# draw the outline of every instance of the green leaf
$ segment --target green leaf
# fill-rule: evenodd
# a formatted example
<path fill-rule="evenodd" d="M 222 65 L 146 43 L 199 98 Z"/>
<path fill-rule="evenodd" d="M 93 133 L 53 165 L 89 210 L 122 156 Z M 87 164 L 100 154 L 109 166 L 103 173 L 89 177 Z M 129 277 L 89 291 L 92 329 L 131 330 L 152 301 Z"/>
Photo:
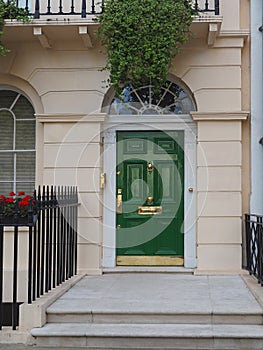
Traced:
<path fill-rule="evenodd" d="M 104 9 L 103 13 L 98 19 L 100 26 L 98 33 L 105 47 L 108 60 L 106 67 L 109 71 L 110 75 L 109 82 L 115 88 L 116 92 L 120 94 L 124 86 L 128 86 L 132 82 L 134 88 L 151 84 L 155 91 L 160 91 L 161 87 L 165 84 L 172 59 L 180 50 L 182 45 L 189 39 L 191 34 L 189 29 L 192 22 L 192 16 L 191 1 L 179 0 L 167 0 L 163 1 L 157 0 L 105 0 Z"/>

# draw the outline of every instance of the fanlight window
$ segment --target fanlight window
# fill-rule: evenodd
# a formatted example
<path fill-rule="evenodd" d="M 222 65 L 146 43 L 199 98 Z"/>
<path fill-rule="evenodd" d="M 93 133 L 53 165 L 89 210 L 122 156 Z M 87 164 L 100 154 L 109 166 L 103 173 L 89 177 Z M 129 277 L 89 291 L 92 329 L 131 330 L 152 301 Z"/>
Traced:
<path fill-rule="evenodd" d="M 188 114 L 195 109 L 193 101 L 187 92 L 181 87 L 175 83 L 167 81 L 160 94 L 156 95 L 153 91 L 151 86 L 142 87 L 138 89 L 133 89 L 133 87 L 127 87 L 123 89 L 121 98 L 114 98 L 110 106 L 110 115 L 169 115 L 173 114 L 179 115 L 184 114 Z"/>

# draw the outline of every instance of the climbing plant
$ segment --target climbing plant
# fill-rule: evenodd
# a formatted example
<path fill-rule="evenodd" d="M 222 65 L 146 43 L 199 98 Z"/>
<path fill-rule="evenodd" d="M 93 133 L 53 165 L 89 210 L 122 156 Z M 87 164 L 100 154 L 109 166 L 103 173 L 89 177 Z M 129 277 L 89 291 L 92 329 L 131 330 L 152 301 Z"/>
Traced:
<path fill-rule="evenodd" d="M 0 55 L 7 55 L 5 54 L 11 51 L 6 48 L 5 48 L 1 41 L 1 36 L 2 36 L 6 18 L 7 19 L 14 20 L 14 19 L 19 20 L 24 22 L 28 22 L 29 20 L 29 14 L 27 10 L 22 8 L 20 8 L 16 5 L 16 1 L 15 0 L 11 0 L 3 1 L 5 0 L 0 0 Z"/>
<path fill-rule="evenodd" d="M 160 91 L 160 89 L 167 79 L 168 71 L 173 57 L 179 52 L 181 47 L 190 37 L 190 26 L 192 22 L 192 14 L 191 1 L 179 0 L 167 0 L 163 1 L 157 0 L 105 0 L 103 14 L 97 19 L 100 24 L 99 34 L 105 46 L 108 60 L 105 69 L 108 69 L 110 73 L 108 83 L 114 87 L 118 95 L 120 95 L 123 87 L 131 85 L 135 88 L 151 84 L 155 91 Z"/>

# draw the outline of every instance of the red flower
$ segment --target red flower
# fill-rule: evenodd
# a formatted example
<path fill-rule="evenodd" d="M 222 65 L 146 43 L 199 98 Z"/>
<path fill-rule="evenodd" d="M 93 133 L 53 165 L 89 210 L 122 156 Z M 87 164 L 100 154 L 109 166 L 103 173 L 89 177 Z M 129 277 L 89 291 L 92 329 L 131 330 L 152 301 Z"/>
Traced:
<path fill-rule="evenodd" d="M 4 195 L 0 195 L 0 199 L 5 199 L 5 196 Z"/>
<path fill-rule="evenodd" d="M 12 198 L 5 198 L 5 202 L 8 203 L 14 203 L 14 199 Z"/>
<path fill-rule="evenodd" d="M 13 192 L 10 192 L 9 195 L 10 196 L 14 196 L 17 195 Z"/>
<path fill-rule="evenodd" d="M 30 203 L 27 201 L 21 200 L 21 201 L 17 203 L 21 206 L 26 206 Z"/>
<path fill-rule="evenodd" d="M 28 200 L 29 201 L 32 197 L 30 195 L 26 195 L 23 199 L 24 200 Z"/>
<path fill-rule="evenodd" d="M 20 191 L 19 193 L 18 191 L 18 196 L 22 196 L 26 194 L 25 193 L 24 191 Z"/>

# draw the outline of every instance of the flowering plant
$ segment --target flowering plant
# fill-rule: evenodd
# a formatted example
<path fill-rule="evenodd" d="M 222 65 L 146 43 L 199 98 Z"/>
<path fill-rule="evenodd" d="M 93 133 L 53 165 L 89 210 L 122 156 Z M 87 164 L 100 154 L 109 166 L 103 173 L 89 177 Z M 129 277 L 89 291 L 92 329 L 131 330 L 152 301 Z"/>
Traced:
<path fill-rule="evenodd" d="M 25 192 L 20 191 L 17 195 L 13 192 L 9 192 L 9 196 L 0 195 L 0 213 L 3 213 L 5 217 L 6 216 L 11 216 L 15 214 L 15 213 L 19 214 L 20 217 L 25 217 L 28 213 L 28 209 L 31 201 L 32 204 L 33 198 L 33 197 L 29 195 L 25 195 Z"/>

